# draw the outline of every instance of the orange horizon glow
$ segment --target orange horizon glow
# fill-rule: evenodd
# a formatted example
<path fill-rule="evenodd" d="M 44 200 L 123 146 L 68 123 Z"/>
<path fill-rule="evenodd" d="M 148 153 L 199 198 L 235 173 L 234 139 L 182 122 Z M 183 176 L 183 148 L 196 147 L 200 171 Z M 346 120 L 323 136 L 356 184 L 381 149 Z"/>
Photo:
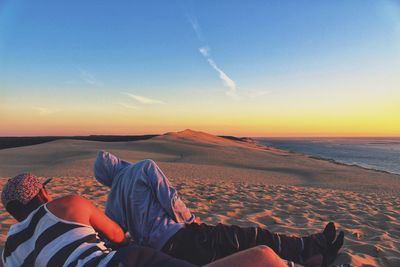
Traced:
<path fill-rule="evenodd" d="M 229 102 L 213 106 L 207 109 L 201 109 L 208 103 L 200 103 L 181 105 L 174 103 L 167 105 L 148 107 L 131 111 L 117 105 L 105 104 L 95 105 L 88 103 L 71 108 L 66 103 L 54 106 L 47 112 L 33 108 L 27 103 L 3 105 L 0 109 L 0 119 L 1 123 L 0 136 L 63 136 L 86 135 L 132 135 L 159 134 L 180 131 L 188 128 L 217 135 L 226 135 L 258 137 L 400 137 L 400 106 L 396 104 L 396 99 L 400 99 L 400 93 L 396 93 L 385 99 L 377 102 L 377 97 L 359 104 L 353 104 L 354 99 L 350 95 L 347 103 L 340 102 L 340 107 L 334 103 L 315 103 L 306 100 L 290 99 L 285 100 L 290 109 L 281 109 L 279 96 L 271 96 L 268 105 L 263 106 L 253 101 Z"/>

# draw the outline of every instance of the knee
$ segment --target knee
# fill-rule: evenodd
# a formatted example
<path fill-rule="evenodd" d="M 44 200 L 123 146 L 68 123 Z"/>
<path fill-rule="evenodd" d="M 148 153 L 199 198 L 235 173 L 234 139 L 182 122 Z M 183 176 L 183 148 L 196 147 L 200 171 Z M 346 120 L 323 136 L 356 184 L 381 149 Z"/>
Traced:
<path fill-rule="evenodd" d="M 149 159 L 145 159 L 145 160 L 140 161 L 141 165 L 146 169 L 154 168 L 158 166 L 157 165 L 153 160 Z"/>
<path fill-rule="evenodd" d="M 151 159 L 143 159 L 145 160 L 141 160 L 140 163 L 142 165 L 147 167 L 149 166 L 153 166 L 157 164 Z"/>
<path fill-rule="evenodd" d="M 281 258 L 277 255 L 273 249 L 267 246 L 262 245 L 254 248 L 256 250 L 255 252 L 256 256 L 253 258 L 258 258 L 260 262 L 268 263 L 268 265 L 277 267 L 282 266 L 287 266 Z"/>
<path fill-rule="evenodd" d="M 254 251 L 255 249 L 259 254 L 266 255 L 274 255 L 275 253 L 272 248 L 269 247 L 264 245 L 260 245 L 256 247 L 254 247 Z"/>
<path fill-rule="evenodd" d="M 269 261 L 273 262 L 279 259 L 280 258 L 275 252 L 272 248 L 269 247 L 264 245 L 261 245 L 253 248 L 254 250 L 255 257 L 260 259 L 264 261 Z"/>

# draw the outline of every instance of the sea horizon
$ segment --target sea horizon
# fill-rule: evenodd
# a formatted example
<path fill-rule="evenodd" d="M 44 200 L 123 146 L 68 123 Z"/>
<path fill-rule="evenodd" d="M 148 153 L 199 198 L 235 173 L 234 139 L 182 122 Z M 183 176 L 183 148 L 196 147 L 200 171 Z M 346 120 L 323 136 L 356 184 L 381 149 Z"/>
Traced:
<path fill-rule="evenodd" d="M 341 137 L 314 137 L 300 138 L 296 138 L 255 138 L 260 144 L 270 146 L 292 152 L 299 153 L 326 160 L 332 160 L 338 163 L 349 165 L 353 165 L 368 169 L 396 174 L 400 175 L 400 137 Z"/>

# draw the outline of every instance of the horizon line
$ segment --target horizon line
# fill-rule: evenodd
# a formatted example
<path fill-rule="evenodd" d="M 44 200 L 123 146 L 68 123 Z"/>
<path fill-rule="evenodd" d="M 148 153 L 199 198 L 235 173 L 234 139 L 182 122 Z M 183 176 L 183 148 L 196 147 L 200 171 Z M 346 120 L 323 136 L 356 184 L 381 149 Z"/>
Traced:
<path fill-rule="evenodd" d="M 273 135 L 269 136 L 267 135 L 263 136 L 257 135 L 245 135 L 223 134 L 211 134 L 213 135 L 222 137 L 225 136 L 241 137 L 260 138 L 281 138 L 285 139 L 302 138 L 396 138 L 400 138 L 400 135 L 340 135 Z M 169 132 L 165 132 L 163 133 L 157 133 L 135 134 L 87 134 L 81 135 L 83 134 L 63 135 L 29 135 L 1 135 L 0 133 L 0 138 L 28 138 L 49 137 L 86 137 L 97 136 L 102 137 L 106 136 L 113 137 L 128 137 L 151 136 L 160 136 L 165 134 Z M 196 131 L 198 132 L 211 133 L 203 131 Z M 171 132 L 181 132 L 179 131 L 168 131 Z"/>

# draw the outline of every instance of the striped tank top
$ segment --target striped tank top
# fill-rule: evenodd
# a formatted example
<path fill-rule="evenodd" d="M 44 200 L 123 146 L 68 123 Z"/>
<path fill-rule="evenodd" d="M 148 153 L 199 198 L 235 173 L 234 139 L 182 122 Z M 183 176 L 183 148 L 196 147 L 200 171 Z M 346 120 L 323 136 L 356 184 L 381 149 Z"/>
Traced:
<path fill-rule="evenodd" d="M 32 212 L 23 222 L 12 225 L 8 233 L 3 255 L 3 261 L 6 267 L 13 266 L 47 266 L 51 267 L 62 266 L 70 267 L 75 266 L 117 266 L 114 258 L 115 252 L 105 246 L 103 242 L 99 239 L 98 234 L 92 227 L 87 225 L 64 220 L 56 216 L 48 210 L 46 204 Z"/>

